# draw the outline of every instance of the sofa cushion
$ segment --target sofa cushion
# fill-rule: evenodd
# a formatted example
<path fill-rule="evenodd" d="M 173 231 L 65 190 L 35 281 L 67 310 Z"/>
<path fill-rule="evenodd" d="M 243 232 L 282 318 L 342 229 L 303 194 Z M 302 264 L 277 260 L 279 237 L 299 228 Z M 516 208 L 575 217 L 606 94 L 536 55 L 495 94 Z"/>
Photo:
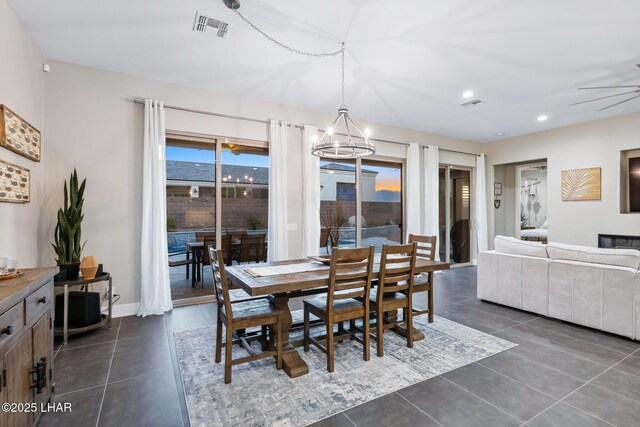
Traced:
<path fill-rule="evenodd" d="M 543 258 L 548 258 L 548 257 L 545 245 L 539 242 L 523 241 L 512 237 L 502 236 L 498 235 L 494 241 L 495 247 L 495 251 L 499 253 L 536 257 Z"/>
<path fill-rule="evenodd" d="M 597 264 L 611 265 L 632 268 L 638 270 L 640 267 L 640 251 L 632 249 L 606 249 L 562 244 L 552 242 L 547 245 L 547 252 L 550 259 L 557 260 L 563 260 Z"/>

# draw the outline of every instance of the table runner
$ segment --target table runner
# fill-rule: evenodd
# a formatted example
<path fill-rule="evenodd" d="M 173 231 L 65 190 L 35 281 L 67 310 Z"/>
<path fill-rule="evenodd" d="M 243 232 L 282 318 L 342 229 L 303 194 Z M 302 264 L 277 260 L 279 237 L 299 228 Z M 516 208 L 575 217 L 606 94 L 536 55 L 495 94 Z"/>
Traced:
<path fill-rule="evenodd" d="M 328 269 L 329 267 L 317 261 L 312 261 L 305 263 L 290 264 L 265 267 L 249 268 L 245 269 L 245 272 L 255 278 L 261 277 L 265 277 L 288 274 L 324 269 Z"/>

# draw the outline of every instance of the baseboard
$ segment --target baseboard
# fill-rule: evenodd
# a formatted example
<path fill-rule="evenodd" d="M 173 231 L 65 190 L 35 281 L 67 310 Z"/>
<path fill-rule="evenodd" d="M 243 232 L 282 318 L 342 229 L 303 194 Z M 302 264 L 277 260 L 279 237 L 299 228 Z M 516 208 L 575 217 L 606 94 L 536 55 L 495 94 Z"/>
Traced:
<path fill-rule="evenodd" d="M 129 304 L 119 304 L 113 305 L 112 310 L 112 317 L 115 318 L 129 316 L 133 315 L 137 315 L 138 310 L 141 303 L 131 303 Z"/>

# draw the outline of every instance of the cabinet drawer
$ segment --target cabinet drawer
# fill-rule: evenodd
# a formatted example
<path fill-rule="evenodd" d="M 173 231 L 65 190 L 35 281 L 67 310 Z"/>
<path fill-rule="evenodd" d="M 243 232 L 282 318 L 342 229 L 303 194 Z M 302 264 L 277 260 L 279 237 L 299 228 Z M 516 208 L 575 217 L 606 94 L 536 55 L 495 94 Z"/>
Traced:
<path fill-rule="evenodd" d="M 25 324 L 24 319 L 24 314 L 22 306 L 22 301 L 11 308 L 0 316 L 0 330 L 6 331 L 0 335 L 0 346 L 6 341 L 20 332 L 20 331 Z"/>
<path fill-rule="evenodd" d="M 52 288 L 52 284 L 50 281 L 25 299 L 25 305 L 26 321 L 27 323 L 33 319 L 39 314 L 43 312 L 45 308 L 50 308 L 51 301 L 53 296 Z"/>

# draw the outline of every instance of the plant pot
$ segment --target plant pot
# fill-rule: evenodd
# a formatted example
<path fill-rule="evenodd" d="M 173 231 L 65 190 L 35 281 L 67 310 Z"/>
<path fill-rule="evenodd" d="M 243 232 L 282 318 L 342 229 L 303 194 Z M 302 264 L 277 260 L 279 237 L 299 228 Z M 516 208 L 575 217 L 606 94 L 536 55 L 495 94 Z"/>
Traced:
<path fill-rule="evenodd" d="M 67 280 L 67 273 L 60 265 L 60 271 L 54 277 L 54 282 L 62 282 Z"/>
<path fill-rule="evenodd" d="M 66 272 L 66 280 L 74 280 L 78 278 L 80 270 L 80 263 L 78 262 L 79 263 L 64 264 L 59 266 L 61 270 L 65 270 Z"/>

